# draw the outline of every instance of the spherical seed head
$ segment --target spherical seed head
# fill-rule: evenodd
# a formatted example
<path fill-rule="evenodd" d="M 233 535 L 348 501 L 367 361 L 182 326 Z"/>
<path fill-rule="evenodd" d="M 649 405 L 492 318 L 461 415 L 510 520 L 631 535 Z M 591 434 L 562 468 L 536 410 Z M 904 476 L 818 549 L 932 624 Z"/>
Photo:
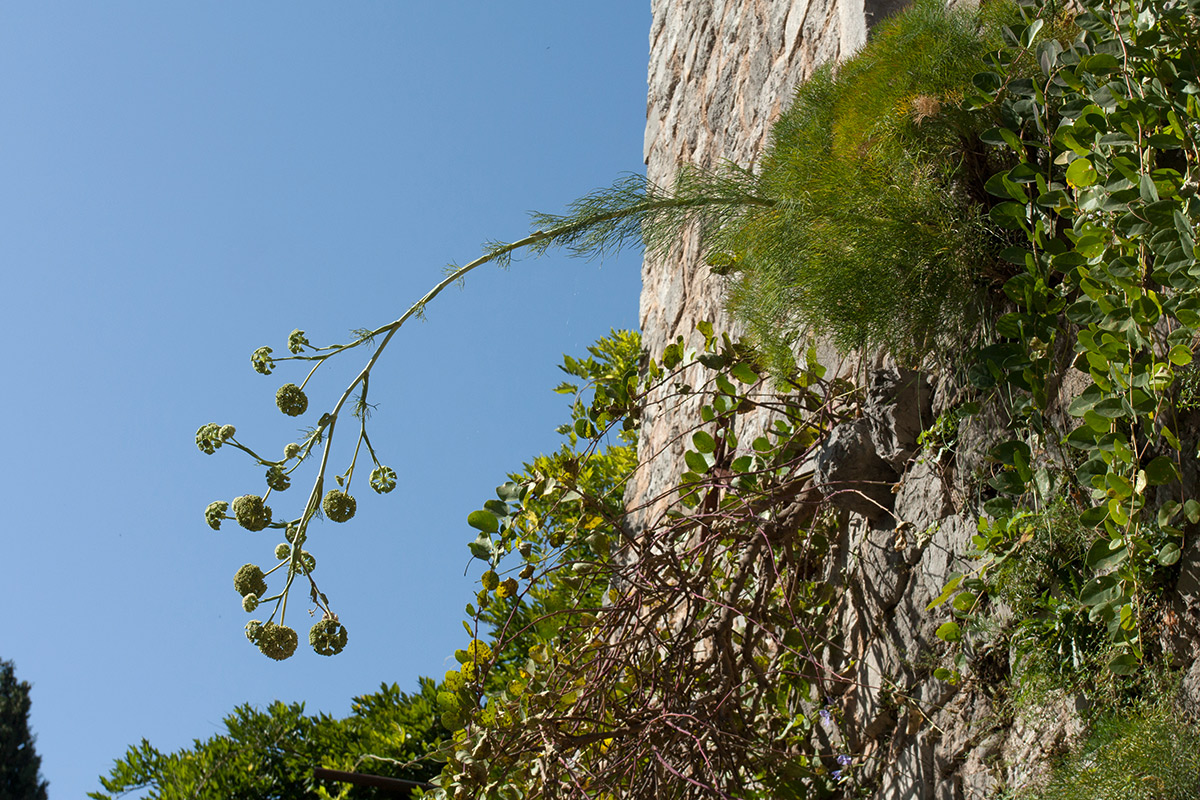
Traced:
<path fill-rule="evenodd" d="M 291 416 L 299 416 L 307 410 L 308 402 L 306 395 L 295 383 L 288 383 L 279 388 L 276 395 L 276 402 L 279 409 L 285 414 Z"/>
<path fill-rule="evenodd" d="M 264 594 L 267 588 L 263 571 L 255 564 L 245 564 L 236 572 L 234 580 L 234 587 L 237 592 L 244 597 L 251 594 L 260 596 Z"/>
<path fill-rule="evenodd" d="M 236 428 L 232 425 L 225 425 L 220 428 L 219 433 L 220 438 L 222 441 L 226 441 L 234 437 L 236 433 Z"/>
<path fill-rule="evenodd" d="M 270 507 L 265 506 L 261 497 L 254 495 L 243 495 L 234 499 L 233 504 L 234 515 L 240 525 L 250 531 L 258 531 L 267 527 L 271 520 L 272 513 Z"/>
<path fill-rule="evenodd" d="M 225 518 L 226 513 L 229 507 L 229 503 L 221 501 L 216 501 L 208 505 L 205 511 L 205 519 L 208 525 L 214 530 L 219 530 L 222 522 Z"/>
<path fill-rule="evenodd" d="M 494 570 L 487 570 L 481 577 L 482 586 L 489 591 L 495 590 L 500 583 L 498 575 Z"/>
<path fill-rule="evenodd" d="M 248 640 L 256 646 L 260 641 L 263 628 L 263 623 L 259 620 L 250 620 L 245 627 L 245 633 Z"/>
<path fill-rule="evenodd" d="M 260 604 L 259 596 L 254 593 L 244 595 L 242 602 L 243 610 L 248 613 L 253 612 Z"/>
<path fill-rule="evenodd" d="M 339 621 L 332 619 L 324 619 L 312 625 L 309 635 L 309 642 L 317 654 L 328 656 L 336 655 L 344 649 L 347 641 L 347 630 Z"/>
<path fill-rule="evenodd" d="M 272 348 L 268 347 L 261 347 L 254 351 L 251 357 L 252 365 L 255 371 L 261 374 L 267 375 L 271 373 L 274 367 L 274 360 L 271 358 Z"/>
<path fill-rule="evenodd" d="M 290 443 L 285 446 L 284 451 L 285 459 L 290 460 L 297 457 L 301 451 L 300 445 L 296 443 Z"/>
<path fill-rule="evenodd" d="M 369 483 L 373 490 L 380 494 L 385 494 L 390 492 L 396 487 L 397 479 L 395 471 L 389 467 L 380 465 L 371 472 Z"/>
<path fill-rule="evenodd" d="M 508 578 L 499 585 L 496 590 L 496 596 L 501 599 L 516 595 L 519 588 L 517 580 L 512 578 Z"/>
<path fill-rule="evenodd" d="M 290 556 L 291 548 L 289 544 L 285 543 L 280 543 L 275 547 L 274 554 L 277 560 L 285 560 Z"/>
<path fill-rule="evenodd" d="M 352 518 L 356 511 L 356 502 L 354 498 L 341 490 L 330 490 L 324 495 L 322 507 L 327 517 L 334 522 L 345 522 Z"/>
<path fill-rule="evenodd" d="M 201 426 L 197 431 L 196 436 L 196 443 L 198 448 L 203 452 L 207 454 L 212 454 L 223 445 L 223 440 L 220 435 L 221 427 L 215 423 L 209 423 Z"/>
<path fill-rule="evenodd" d="M 294 654 L 298 643 L 298 637 L 294 629 L 284 625 L 279 625 L 269 622 L 263 626 L 258 643 L 261 652 L 274 660 L 282 661 Z"/>
<path fill-rule="evenodd" d="M 281 492 L 287 490 L 290 486 L 290 478 L 280 466 L 270 466 L 266 473 L 266 483 L 273 490 Z"/>

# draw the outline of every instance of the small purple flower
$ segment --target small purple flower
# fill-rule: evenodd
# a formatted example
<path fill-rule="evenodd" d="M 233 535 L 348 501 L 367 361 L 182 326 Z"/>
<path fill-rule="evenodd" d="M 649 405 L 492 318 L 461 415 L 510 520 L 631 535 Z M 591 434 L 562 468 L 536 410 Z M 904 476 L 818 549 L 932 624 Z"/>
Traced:
<path fill-rule="evenodd" d="M 819 711 L 819 714 L 822 726 L 827 730 L 833 730 L 834 726 L 834 722 L 833 717 L 829 710 L 824 708 Z"/>
<path fill-rule="evenodd" d="M 838 769 L 831 772 L 831 777 L 836 781 L 842 780 L 843 776 L 842 770 Z"/>
<path fill-rule="evenodd" d="M 844 767 L 849 766 L 852 762 L 852 757 L 846 754 L 839 754 L 836 759 L 839 764 Z"/>

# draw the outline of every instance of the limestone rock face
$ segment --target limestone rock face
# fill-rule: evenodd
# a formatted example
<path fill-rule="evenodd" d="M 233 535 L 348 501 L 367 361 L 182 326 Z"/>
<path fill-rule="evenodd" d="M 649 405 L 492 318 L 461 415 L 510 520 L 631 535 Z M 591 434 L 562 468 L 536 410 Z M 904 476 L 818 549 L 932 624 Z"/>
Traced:
<path fill-rule="evenodd" d="M 819 448 L 816 459 L 815 483 L 830 504 L 853 512 L 873 521 L 890 514 L 894 504 L 893 486 L 898 478 L 897 472 L 879 456 L 871 436 L 871 422 L 865 417 L 836 426 Z"/>
<path fill-rule="evenodd" d="M 863 0 L 653 0 L 644 156 L 650 181 L 669 186 L 680 163 L 712 167 L 726 160 L 750 167 L 766 145 L 770 127 L 790 101 L 796 86 L 823 63 L 848 56 L 865 42 L 868 16 L 891 13 L 882 6 L 864 10 Z M 640 316 L 644 344 L 655 359 L 678 335 L 691 342 L 697 321 L 707 320 L 723 331 L 732 329 L 723 309 L 722 287 L 699 257 L 698 242 L 693 237 L 680 243 L 669 259 L 644 261 Z M 679 440 L 680 421 L 696 416 L 696 404 L 668 408 L 652 397 L 645 409 L 640 453 L 650 454 L 632 483 L 629 498 L 635 520 L 649 521 L 657 511 L 651 500 L 673 485 L 683 450 Z"/>

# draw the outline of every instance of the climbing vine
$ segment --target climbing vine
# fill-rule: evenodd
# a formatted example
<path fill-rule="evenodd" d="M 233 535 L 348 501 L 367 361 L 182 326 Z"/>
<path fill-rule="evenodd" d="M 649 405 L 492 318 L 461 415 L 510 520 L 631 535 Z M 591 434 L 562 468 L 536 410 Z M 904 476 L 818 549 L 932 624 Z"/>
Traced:
<path fill-rule="evenodd" d="M 1200 209 L 1196 194 L 1199 77 L 1196 3 L 1141 0 L 1133 3 L 1093 3 L 1069 17 L 1044 4 L 1023 5 L 1021 23 L 1004 29 L 1007 43 L 993 55 L 993 69 L 975 76 L 969 106 L 998 109 L 1002 124 L 983 133 L 982 140 L 1017 157 L 1016 165 L 989 178 L 986 189 L 1002 201 L 990 210 L 991 221 L 1025 240 L 1001 254 L 1019 271 L 1002 286 L 1011 308 L 995 321 L 996 342 L 980 351 L 971 376 L 976 387 L 1003 401 L 1013 422 L 1011 437 L 990 451 L 998 468 L 987 481 L 996 496 L 987 501 L 975 544 L 983 557 L 976 575 L 955 577 L 941 600 L 952 598 L 956 613 L 966 616 L 977 610 L 1007 562 L 1027 557 L 1039 534 L 1061 525 L 1064 512 L 1090 533 L 1083 557 L 1063 563 L 1043 606 L 1060 617 L 1073 608 L 1113 644 L 1108 666 L 1120 675 L 1134 671 L 1148 657 L 1146 634 L 1155 619 L 1153 597 L 1184 545 L 1184 525 L 1200 521 L 1200 505 L 1181 480 L 1197 447 L 1175 402 L 1180 373 L 1192 362 L 1200 318 L 1200 276 L 1194 232 Z M 1027 61 L 1038 65 L 1033 75 L 1016 79 L 1012 65 Z M 949 622 L 941 631 L 948 640 L 960 637 L 959 626 Z M 1069 422 L 1065 430 L 1054 417 L 1064 407 Z"/>

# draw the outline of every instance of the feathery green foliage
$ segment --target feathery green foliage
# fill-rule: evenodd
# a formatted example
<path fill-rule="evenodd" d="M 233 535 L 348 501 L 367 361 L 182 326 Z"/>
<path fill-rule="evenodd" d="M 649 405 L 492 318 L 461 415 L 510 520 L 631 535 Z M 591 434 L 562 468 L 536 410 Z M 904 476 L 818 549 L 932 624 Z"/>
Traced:
<path fill-rule="evenodd" d="M 777 201 L 773 208 L 748 215 L 743 225 L 726 230 L 721 238 L 736 262 L 737 278 L 730 291 L 730 308 L 747 326 L 773 365 L 788 364 L 797 338 L 807 331 L 829 336 L 842 349 L 881 345 L 903 359 L 918 360 L 941 331 L 965 331 L 980 280 L 992 267 L 991 238 L 979 214 L 987 162 L 977 136 L 987 117 L 959 109 L 963 88 L 984 65 L 991 34 L 974 12 L 946 10 L 941 3 L 924 2 L 885 23 L 862 51 L 836 70 L 826 66 L 798 89 L 792 105 L 777 122 L 759 174 L 763 194 Z"/>
<path fill-rule="evenodd" d="M 1152 706 L 1136 708 L 1106 717 L 1095 724 L 1086 740 L 1058 764 L 1047 784 L 1029 795 L 1030 800 L 1193 800 L 1200 795 L 1200 729 L 1183 718 L 1166 703 Z"/>
<path fill-rule="evenodd" d="M 989 170 L 987 150 L 977 141 L 980 130 L 990 124 L 986 114 L 969 113 L 960 106 L 964 87 L 987 65 L 985 54 L 1000 38 L 978 12 L 945 9 L 942 3 L 925 2 L 887 22 L 861 52 L 837 69 L 826 66 L 799 88 L 791 107 L 773 127 L 771 144 L 757 172 L 727 163 L 711 171 L 683 165 L 669 190 L 633 176 L 573 203 L 566 215 L 536 215 L 533 223 L 551 232 L 535 247 L 564 246 L 576 254 L 596 255 L 640 238 L 651 255 L 663 255 L 687 229 L 697 229 L 715 272 L 738 275 L 730 287 L 730 307 L 778 373 L 794 369 L 795 344 L 806 332 L 826 336 L 844 349 L 881 345 L 903 359 L 918 360 L 940 332 L 966 330 L 982 279 L 993 269 L 996 240 L 980 216 L 989 201 L 982 187 Z"/>

